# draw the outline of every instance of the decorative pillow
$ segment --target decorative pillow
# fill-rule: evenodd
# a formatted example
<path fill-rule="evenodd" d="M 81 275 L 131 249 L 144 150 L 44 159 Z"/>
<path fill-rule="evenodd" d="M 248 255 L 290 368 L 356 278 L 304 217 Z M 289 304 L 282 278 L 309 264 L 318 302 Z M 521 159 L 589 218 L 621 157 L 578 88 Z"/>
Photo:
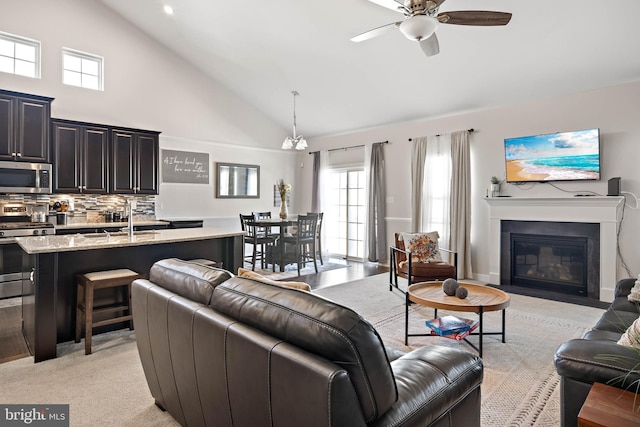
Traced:
<path fill-rule="evenodd" d="M 438 241 L 439 235 L 437 231 L 425 233 L 401 233 L 402 240 L 404 241 L 405 249 L 411 253 L 412 262 L 424 263 L 441 262 L 443 261 L 440 254 L 438 246 Z"/>
<path fill-rule="evenodd" d="M 629 301 L 634 302 L 640 302 L 640 277 L 639 280 L 636 280 L 634 285 L 632 289 L 631 288 L 630 293 L 627 297 Z"/>
<path fill-rule="evenodd" d="M 311 288 L 308 284 L 303 282 L 289 281 L 278 281 L 267 278 L 251 270 L 246 269 L 239 267 L 237 277 L 249 278 L 263 283 L 270 284 L 278 286 L 291 288 L 309 292 L 311 292 Z"/>
<path fill-rule="evenodd" d="M 622 335 L 617 344 L 634 348 L 635 349 L 640 349 L 640 318 L 637 318 L 632 324 Z"/>

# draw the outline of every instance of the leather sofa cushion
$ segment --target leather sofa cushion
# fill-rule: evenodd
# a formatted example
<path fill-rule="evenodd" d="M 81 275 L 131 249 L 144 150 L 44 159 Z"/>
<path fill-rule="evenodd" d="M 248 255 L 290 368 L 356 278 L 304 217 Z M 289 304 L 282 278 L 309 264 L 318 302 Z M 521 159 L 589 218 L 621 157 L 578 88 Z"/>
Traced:
<path fill-rule="evenodd" d="M 600 330 L 595 330 L 593 329 L 586 332 L 582 338 L 586 340 L 591 340 L 610 341 L 614 343 L 620 340 L 621 332 L 608 331 Z"/>
<path fill-rule="evenodd" d="M 207 305 L 210 303 L 214 288 L 221 283 L 231 278 L 234 275 L 225 270 L 207 266 L 202 264 L 186 261 L 175 258 L 171 258 L 158 261 L 151 267 L 149 280 L 155 284 L 191 300 Z"/>
<path fill-rule="evenodd" d="M 624 297 L 615 298 L 611 305 L 610 305 L 609 309 L 619 311 L 625 311 L 634 313 L 640 317 L 640 305 L 637 303 L 629 301 L 625 295 Z"/>
<path fill-rule="evenodd" d="M 382 341 L 373 327 L 351 309 L 342 306 L 314 294 L 267 284 L 259 283 L 239 277 L 234 277 L 214 288 L 211 304 L 212 308 L 230 317 L 305 350 L 323 357 L 340 366 L 347 371 L 354 387 L 365 419 L 369 423 L 384 414 L 397 401 L 397 391 L 394 377 Z"/>
<path fill-rule="evenodd" d="M 455 277 L 456 272 L 454 265 L 443 262 L 438 262 L 436 263 L 412 263 L 412 275 L 417 278 L 424 277 L 436 279 L 437 278 L 442 278 Z M 399 263 L 398 272 L 403 274 L 408 275 L 408 261 L 403 261 Z"/>
<path fill-rule="evenodd" d="M 614 332 L 622 335 L 626 330 L 639 316 L 637 312 L 636 313 L 625 311 L 616 311 L 610 309 L 604 312 L 604 313 L 596 324 L 593 329 L 597 330 Z"/>

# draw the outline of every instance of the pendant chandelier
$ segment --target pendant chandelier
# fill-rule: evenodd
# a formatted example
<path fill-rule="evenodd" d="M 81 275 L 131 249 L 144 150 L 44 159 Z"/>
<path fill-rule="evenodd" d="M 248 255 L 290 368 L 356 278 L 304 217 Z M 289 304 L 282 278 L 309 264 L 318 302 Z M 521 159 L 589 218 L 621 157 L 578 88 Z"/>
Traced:
<path fill-rule="evenodd" d="M 296 91 L 292 91 L 293 97 L 293 137 L 288 136 L 284 141 L 281 148 L 287 150 L 295 148 L 297 150 L 303 150 L 308 148 L 306 141 L 302 135 L 296 135 L 296 122 L 295 101 L 295 97 L 300 94 Z"/>

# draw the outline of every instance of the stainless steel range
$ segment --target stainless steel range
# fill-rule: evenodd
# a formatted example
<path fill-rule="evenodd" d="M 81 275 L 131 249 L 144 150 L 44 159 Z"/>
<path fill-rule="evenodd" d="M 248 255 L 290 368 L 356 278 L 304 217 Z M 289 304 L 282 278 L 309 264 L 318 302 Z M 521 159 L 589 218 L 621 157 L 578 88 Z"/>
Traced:
<path fill-rule="evenodd" d="M 56 234 L 53 224 L 46 222 L 37 222 L 31 221 L 32 216 L 30 211 L 31 207 L 23 203 L 10 202 L 12 203 L 0 203 L 0 298 L 8 298 L 22 295 L 22 282 L 29 279 L 30 272 L 28 268 L 23 268 L 23 252 L 16 242 L 15 237 L 26 236 Z"/>

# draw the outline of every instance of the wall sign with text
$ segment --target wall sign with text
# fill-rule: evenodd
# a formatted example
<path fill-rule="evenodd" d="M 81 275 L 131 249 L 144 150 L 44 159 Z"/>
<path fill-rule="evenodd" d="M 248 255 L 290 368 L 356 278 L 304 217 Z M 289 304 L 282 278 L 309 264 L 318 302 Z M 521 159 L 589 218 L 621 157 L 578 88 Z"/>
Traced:
<path fill-rule="evenodd" d="M 209 153 L 202 153 L 181 151 L 169 150 L 162 150 L 161 160 L 162 176 L 162 182 L 167 183 L 178 183 L 209 184 L 210 175 L 209 168 Z"/>

